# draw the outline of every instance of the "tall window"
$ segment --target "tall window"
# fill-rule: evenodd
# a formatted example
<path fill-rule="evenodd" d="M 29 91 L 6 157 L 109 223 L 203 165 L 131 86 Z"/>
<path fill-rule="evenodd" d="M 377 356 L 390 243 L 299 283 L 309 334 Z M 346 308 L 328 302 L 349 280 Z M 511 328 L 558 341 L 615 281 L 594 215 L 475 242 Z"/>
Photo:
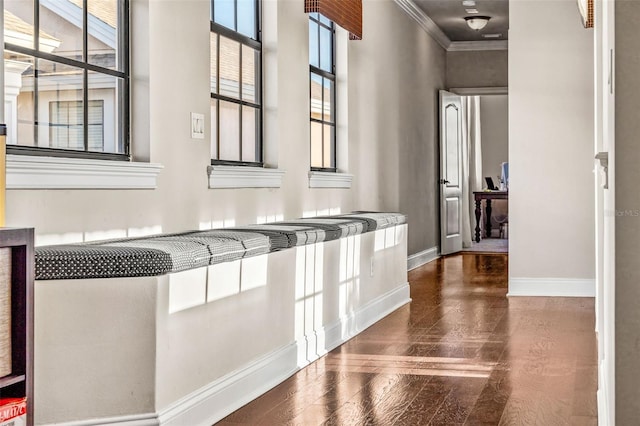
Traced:
<path fill-rule="evenodd" d="M 129 0 L 4 0 L 5 113 L 8 129 L 8 153 L 129 160 L 129 72 L 128 63 L 129 41 Z"/>
<path fill-rule="evenodd" d="M 211 35 L 211 104 L 212 164 L 229 163 L 251 165 L 262 165 L 262 142 L 261 46 L 260 37 L 260 5 L 258 0 L 212 0 Z"/>
<path fill-rule="evenodd" d="M 310 79 L 311 165 L 311 170 L 336 171 L 336 134 L 335 111 L 335 88 L 336 84 L 335 67 L 335 28 L 334 23 L 319 13 L 310 13 L 309 31 Z"/>

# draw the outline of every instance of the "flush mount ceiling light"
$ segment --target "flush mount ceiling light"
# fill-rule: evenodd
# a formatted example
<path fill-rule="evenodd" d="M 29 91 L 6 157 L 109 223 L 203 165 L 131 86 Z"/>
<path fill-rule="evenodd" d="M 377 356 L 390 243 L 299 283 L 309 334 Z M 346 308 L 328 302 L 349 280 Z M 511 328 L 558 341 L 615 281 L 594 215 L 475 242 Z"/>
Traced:
<path fill-rule="evenodd" d="M 469 9 L 465 9 L 466 13 L 471 14 L 477 14 L 480 12 L 477 9 L 473 8 L 467 8 Z"/>
<path fill-rule="evenodd" d="M 487 24 L 490 19 L 490 17 L 484 16 L 470 16 L 464 18 L 468 26 L 472 29 L 476 31 L 478 31 L 484 28 Z"/>
<path fill-rule="evenodd" d="M 474 7 L 476 4 L 475 0 L 463 0 L 462 5 L 466 7 Z"/>

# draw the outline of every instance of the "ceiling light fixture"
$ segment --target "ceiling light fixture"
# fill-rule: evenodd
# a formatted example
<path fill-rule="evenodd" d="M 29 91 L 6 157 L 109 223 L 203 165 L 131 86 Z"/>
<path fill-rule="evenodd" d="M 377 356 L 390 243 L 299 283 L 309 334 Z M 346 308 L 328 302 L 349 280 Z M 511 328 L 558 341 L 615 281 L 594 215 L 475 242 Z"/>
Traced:
<path fill-rule="evenodd" d="M 475 0 L 463 0 L 462 5 L 466 7 L 474 7 L 476 4 Z"/>
<path fill-rule="evenodd" d="M 477 9 L 473 8 L 472 8 L 465 9 L 466 13 L 469 14 L 477 14 L 480 12 Z"/>
<path fill-rule="evenodd" d="M 472 29 L 476 31 L 478 31 L 484 28 L 487 24 L 490 19 L 490 17 L 484 16 L 470 16 L 464 18 L 468 26 Z"/>
<path fill-rule="evenodd" d="M 482 37 L 488 39 L 496 39 L 501 37 L 502 36 L 501 33 L 496 33 L 492 34 L 482 34 Z"/>

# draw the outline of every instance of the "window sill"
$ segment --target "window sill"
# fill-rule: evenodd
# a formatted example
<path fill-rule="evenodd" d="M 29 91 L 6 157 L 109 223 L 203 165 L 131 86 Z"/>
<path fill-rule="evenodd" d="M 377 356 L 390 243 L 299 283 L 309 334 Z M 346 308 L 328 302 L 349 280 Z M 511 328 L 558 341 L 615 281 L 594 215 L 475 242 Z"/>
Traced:
<path fill-rule="evenodd" d="M 280 188 L 282 184 L 282 179 L 285 173 L 284 171 L 277 169 L 241 166 L 228 166 L 217 165 L 208 167 L 209 185 L 209 189 L 236 188 Z"/>
<path fill-rule="evenodd" d="M 321 172 L 317 171 L 309 171 L 309 188 L 335 188 L 350 189 L 354 175 L 343 173 Z"/>
<path fill-rule="evenodd" d="M 7 155 L 6 171 L 7 189 L 155 189 L 157 185 L 157 178 L 163 167 L 161 164 L 102 160 L 79 159 L 75 158 L 29 156 L 23 155 Z"/>

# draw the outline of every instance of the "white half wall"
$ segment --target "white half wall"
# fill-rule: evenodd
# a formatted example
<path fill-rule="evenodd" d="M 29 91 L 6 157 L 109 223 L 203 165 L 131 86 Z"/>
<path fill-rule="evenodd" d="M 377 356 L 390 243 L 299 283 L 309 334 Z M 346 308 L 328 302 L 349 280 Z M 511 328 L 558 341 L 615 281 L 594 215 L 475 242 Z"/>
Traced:
<path fill-rule="evenodd" d="M 411 300 L 407 280 L 407 224 L 381 230 L 156 277 L 37 281 L 35 288 L 35 424 L 94 425 L 108 423 L 136 425 L 211 425 Z"/>
<path fill-rule="evenodd" d="M 595 235 L 593 153 L 594 127 L 593 34 L 581 26 L 575 1 L 534 1 L 524 0 L 510 2 L 509 63 L 509 152 L 510 174 L 509 216 L 510 226 L 510 255 L 509 264 L 510 290 L 518 279 L 570 279 L 591 280 L 595 279 Z M 532 32 L 531 28 L 540 26 L 541 21 L 545 25 L 538 31 Z"/>

